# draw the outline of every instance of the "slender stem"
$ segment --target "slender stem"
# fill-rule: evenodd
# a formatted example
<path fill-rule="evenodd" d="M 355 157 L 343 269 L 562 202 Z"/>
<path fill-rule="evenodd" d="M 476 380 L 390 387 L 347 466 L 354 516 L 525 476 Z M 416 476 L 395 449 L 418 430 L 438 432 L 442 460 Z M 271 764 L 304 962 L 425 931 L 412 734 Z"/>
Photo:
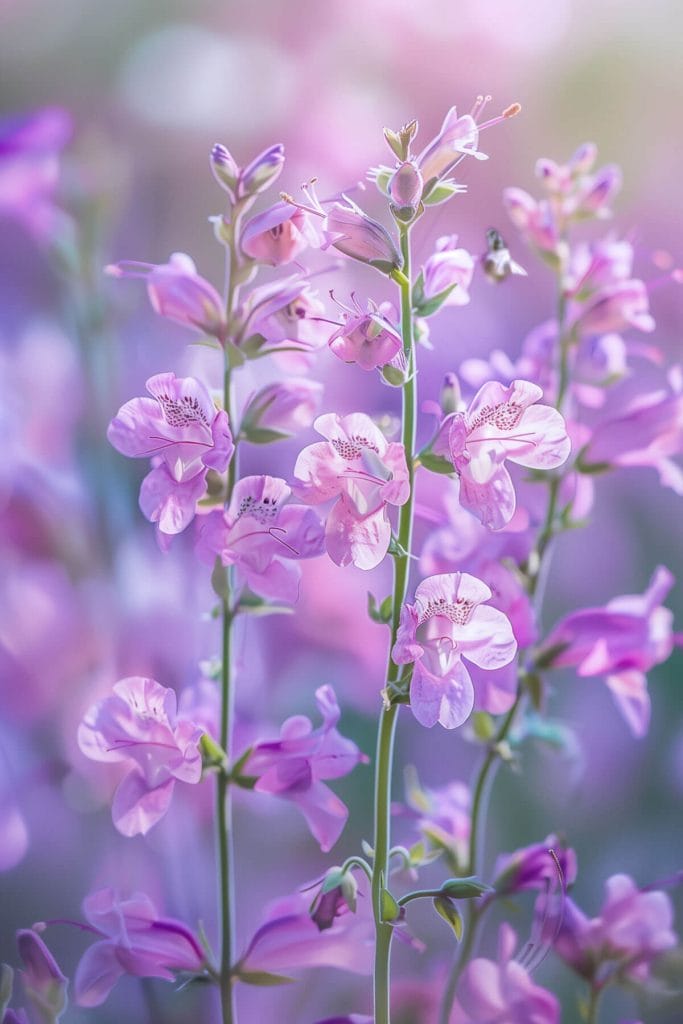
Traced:
<path fill-rule="evenodd" d="M 473 950 L 481 915 L 476 908 L 472 907 L 457 961 L 450 974 L 440 1009 L 439 1018 L 439 1024 L 449 1024 L 451 1012 L 461 971 L 469 959 Z"/>
<path fill-rule="evenodd" d="M 590 989 L 587 1013 L 587 1024 L 597 1024 L 599 1015 L 599 1006 L 602 994 L 602 989 L 591 985 Z"/>
<path fill-rule="evenodd" d="M 374 834 L 374 855 L 372 885 L 372 899 L 376 933 L 374 977 L 374 1024 L 390 1024 L 390 959 L 392 926 L 382 922 L 381 895 L 389 877 L 391 779 L 392 775 L 394 742 L 399 705 L 394 704 L 382 710 L 379 724 L 375 767 Z M 399 514 L 398 541 L 399 552 L 394 556 L 394 574 L 391 634 L 386 680 L 388 685 L 398 680 L 400 670 L 390 657 L 398 630 L 401 608 L 406 598 L 409 570 L 409 554 L 412 540 L 414 459 L 416 424 L 416 387 L 411 294 L 409 228 L 405 225 L 401 230 L 401 246 L 404 264 L 402 274 L 397 280 L 401 296 L 401 328 L 408 378 L 402 389 L 402 441 L 405 451 L 409 477 L 410 495 Z"/>

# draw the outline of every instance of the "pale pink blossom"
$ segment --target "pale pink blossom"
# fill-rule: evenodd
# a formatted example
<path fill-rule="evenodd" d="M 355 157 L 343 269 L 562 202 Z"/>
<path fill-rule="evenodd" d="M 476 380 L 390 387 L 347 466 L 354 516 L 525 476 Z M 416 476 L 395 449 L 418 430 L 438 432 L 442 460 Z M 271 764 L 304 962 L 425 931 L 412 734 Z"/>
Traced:
<path fill-rule="evenodd" d="M 115 793 L 112 806 L 112 816 L 117 829 L 126 836 L 144 834 L 161 819 L 168 809 L 177 781 L 193 784 L 201 780 L 202 764 L 199 742 L 203 730 L 191 721 L 176 717 L 176 693 L 152 679 L 131 676 L 115 684 L 112 695 L 91 707 L 85 715 L 78 729 L 78 744 L 83 754 L 92 760 L 122 764 L 127 770 Z"/>
<path fill-rule="evenodd" d="M 272 440 L 293 435 L 310 426 L 319 409 L 324 388 L 321 383 L 309 378 L 292 377 L 265 386 L 250 397 L 244 410 L 240 427 L 241 435 L 253 442 Z"/>
<path fill-rule="evenodd" d="M 430 300 L 451 288 L 443 306 L 464 305 L 469 302 L 469 291 L 474 271 L 474 259 L 466 249 L 457 247 L 457 234 L 438 238 L 435 245 L 435 251 L 428 259 L 422 269 L 424 299 Z"/>
<path fill-rule="evenodd" d="M 287 202 L 281 201 L 251 219 L 245 225 L 240 238 L 240 246 L 245 255 L 258 262 L 273 266 L 279 266 L 292 262 L 309 246 L 318 246 L 321 241 L 321 234 L 312 217 L 308 212 Z"/>
<path fill-rule="evenodd" d="M 462 725 L 470 715 L 475 702 L 474 684 L 463 659 L 485 670 L 499 669 L 514 658 L 517 647 L 509 621 L 503 613 L 485 603 L 491 598 L 491 591 L 483 582 L 466 573 L 450 573 L 431 577 L 418 585 L 414 604 L 403 605 L 397 639 L 392 652 L 393 661 L 399 665 L 414 663 L 410 692 L 412 712 L 421 724 L 430 727 L 438 722 L 448 729 Z"/>
<path fill-rule="evenodd" d="M 315 429 L 328 440 L 307 447 L 298 456 L 294 471 L 296 493 L 305 501 L 316 504 L 336 499 L 327 519 L 325 534 L 326 550 L 337 565 L 353 564 L 364 569 L 374 568 L 386 554 L 391 538 L 391 526 L 387 513 L 388 505 L 400 506 L 407 501 L 409 494 L 409 480 L 403 445 L 397 442 L 388 442 L 379 427 L 364 413 L 354 413 L 346 416 L 330 413 L 320 417 L 314 422 Z"/>
<path fill-rule="evenodd" d="M 246 351 L 253 347 L 258 349 L 259 354 L 273 354 L 284 369 L 288 371 L 300 372 L 309 368 L 312 355 L 325 344 L 329 336 L 329 326 L 323 318 L 325 308 L 301 275 L 293 275 L 287 278 L 253 288 L 239 308 L 236 315 L 237 328 L 235 342 L 238 347 Z"/>
<path fill-rule="evenodd" d="M 395 240 L 381 224 L 370 217 L 348 197 L 344 197 L 344 202 L 333 202 L 324 213 L 323 230 L 325 241 L 323 248 L 331 245 L 345 255 L 370 265 L 387 274 L 401 267 L 402 261 Z"/>
<path fill-rule="evenodd" d="M 389 302 L 378 305 L 369 300 L 365 311 L 358 304 L 356 310 L 351 309 L 342 311 L 344 322 L 329 340 L 330 349 L 339 358 L 348 363 L 356 363 L 363 369 L 369 371 L 382 367 L 391 362 L 402 349 L 402 338 L 391 318 L 394 309 Z"/>

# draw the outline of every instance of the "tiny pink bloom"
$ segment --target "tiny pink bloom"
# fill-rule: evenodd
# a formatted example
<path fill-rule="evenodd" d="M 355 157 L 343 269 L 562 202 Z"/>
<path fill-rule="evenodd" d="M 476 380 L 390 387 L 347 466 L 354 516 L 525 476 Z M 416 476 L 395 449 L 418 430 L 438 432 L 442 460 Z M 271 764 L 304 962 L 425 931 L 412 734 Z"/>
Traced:
<path fill-rule="evenodd" d="M 497 669 L 509 663 L 515 655 L 517 647 L 509 621 L 503 613 L 484 603 L 491 598 L 491 592 L 485 584 L 467 573 L 452 573 L 430 577 L 417 586 L 414 605 L 403 605 L 397 639 L 392 652 L 393 661 L 399 665 L 414 663 L 410 697 L 413 714 L 421 724 L 430 727 L 437 722 L 450 729 L 462 725 L 470 715 L 475 701 L 473 681 L 462 659 L 487 670 Z"/>
<path fill-rule="evenodd" d="M 401 267 L 402 261 L 395 240 L 381 224 L 371 218 L 351 200 L 344 196 L 345 203 L 335 202 L 328 208 L 323 222 L 324 248 L 331 245 L 345 255 L 370 265 L 387 274 Z"/>
<path fill-rule="evenodd" d="M 146 281 L 149 299 L 155 312 L 171 320 L 214 336 L 221 342 L 225 341 L 227 330 L 223 300 L 212 284 L 198 274 L 193 260 L 183 252 L 172 253 L 169 263 L 157 265 L 135 261 L 122 261 L 107 267 L 105 272 L 117 278 L 139 278 Z"/>
<path fill-rule="evenodd" d="M 476 957 L 466 966 L 459 984 L 453 1018 L 459 1024 L 560 1024 L 560 1005 L 552 993 L 534 984 L 529 974 L 520 963 L 512 958 L 516 943 L 516 934 L 507 923 L 500 926 L 499 937 L 498 962 Z"/>
<path fill-rule="evenodd" d="M 360 309 L 343 311 L 344 323 L 329 339 L 329 346 L 334 354 L 347 363 L 357 363 L 362 369 L 370 371 L 384 366 L 392 361 L 402 348 L 401 335 L 390 318 L 393 308 L 390 303 L 376 304 L 369 299 L 366 311 Z"/>
<path fill-rule="evenodd" d="M 292 492 L 284 480 L 267 476 L 249 476 L 237 481 L 229 507 L 226 511 L 215 510 L 204 517 L 200 529 L 198 552 L 201 558 L 211 565 L 218 556 L 225 566 L 236 565 L 249 589 L 265 598 L 293 603 L 298 599 L 300 570 L 293 562 L 300 559 L 315 557 L 323 552 L 323 527 L 317 516 L 306 506 L 286 503 Z"/>
<path fill-rule="evenodd" d="M 289 719 L 282 725 L 279 740 L 256 742 L 245 768 L 245 774 L 257 776 L 256 791 L 275 795 L 295 803 L 302 812 L 312 833 L 324 852 L 328 852 L 338 839 L 348 816 L 348 809 L 322 780 L 341 777 L 352 771 L 357 764 L 367 760 L 352 741 L 343 737 L 336 728 L 340 713 L 335 694 L 331 686 L 322 686 L 316 692 L 316 701 L 323 720 L 323 725 L 313 731 L 309 718 L 299 715 Z"/>
<path fill-rule="evenodd" d="M 321 238 L 319 230 L 314 223 L 314 219 L 308 212 L 283 201 L 277 203 L 248 221 L 243 230 L 240 240 L 240 247 L 245 254 L 255 261 L 272 266 L 279 266 L 292 262 L 309 246 L 316 246 L 320 244 Z"/>
<path fill-rule="evenodd" d="M 668 658 L 674 646 L 673 614 L 661 604 L 673 585 L 673 575 L 661 565 L 655 572 L 644 595 L 626 595 L 612 599 L 605 606 L 582 609 L 567 616 L 554 627 L 543 646 L 552 667 L 576 667 L 578 675 L 584 677 L 604 676 L 620 711 L 635 736 L 642 737 L 648 730 L 650 714 L 650 701 L 645 673 Z"/>
<path fill-rule="evenodd" d="M 95 761 L 123 763 L 128 769 L 115 793 L 112 808 L 112 816 L 117 829 L 126 836 L 144 834 L 163 817 L 169 807 L 176 781 L 195 783 L 201 780 L 202 764 L 199 742 L 203 730 L 190 720 L 176 718 L 176 693 L 151 679 L 130 676 L 113 686 L 113 695 L 99 702 L 89 709 L 78 728 L 78 743 L 83 754 Z"/>
<path fill-rule="evenodd" d="M 320 417 L 314 422 L 315 429 L 329 440 L 306 447 L 298 456 L 294 471 L 297 493 L 303 500 L 316 504 L 337 499 L 327 519 L 325 539 L 328 554 L 337 565 L 353 564 L 364 569 L 374 568 L 386 554 L 391 538 L 391 526 L 387 514 L 387 505 L 403 505 L 409 497 L 409 480 L 403 444 L 388 441 L 377 425 L 364 413 L 355 413 L 344 416 L 330 413 Z"/>
<path fill-rule="evenodd" d="M 151 458 L 154 467 L 142 483 L 140 498 L 141 509 L 149 520 L 158 524 L 160 531 L 165 534 L 174 534 L 182 531 L 194 517 L 196 504 L 205 494 L 207 469 L 224 472 L 234 451 L 227 413 L 216 408 L 205 386 L 194 378 L 176 378 L 173 373 L 162 373 L 149 378 L 146 385 L 151 398 L 135 398 L 125 404 L 110 424 L 107 434 L 109 441 L 119 452 L 130 457 Z"/>
<path fill-rule="evenodd" d="M 647 332 L 654 331 L 655 322 L 649 311 L 649 299 L 646 286 L 640 279 L 619 280 L 600 289 L 590 299 L 574 321 L 573 326 L 583 334 L 599 334 L 611 332 L 619 332 L 632 328 Z"/>
<path fill-rule="evenodd" d="M 271 432 L 282 437 L 288 437 L 310 426 L 320 406 L 324 389 L 320 382 L 307 378 L 292 377 L 267 385 L 255 393 L 248 401 L 242 417 L 240 432 L 247 440 L 258 441 L 260 431 Z"/>
<path fill-rule="evenodd" d="M 514 186 L 504 189 L 503 201 L 512 222 L 517 229 L 530 243 L 542 252 L 556 253 L 560 242 L 560 230 L 554 209 L 549 200 L 536 200 L 525 191 Z"/>
<path fill-rule="evenodd" d="M 673 930 L 673 911 L 670 899 L 665 892 L 656 890 L 641 891 L 629 876 L 620 874 L 608 878 L 605 887 L 605 898 L 598 917 L 590 919 L 569 899 L 560 932 L 555 942 L 555 949 L 559 956 L 581 975 L 597 986 L 605 984 L 615 976 L 620 980 L 642 982 L 649 978 L 651 965 L 660 953 L 675 946 L 678 940 Z"/>
<path fill-rule="evenodd" d="M 555 469 L 566 461 L 571 447 L 564 419 L 557 410 L 549 406 L 536 404 L 543 394 L 542 389 L 535 384 L 521 380 L 515 380 L 507 387 L 492 381 L 481 387 L 465 412 L 458 412 L 445 419 L 434 450 L 449 456 L 460 479 L 460 503 L 491 529 L 500 529 L 512 519 L 516 505 L 514 486 L 504 463 L 508 460 L 529 468 L 546 470 Z"/>
<path fill-rule="evenodd" d="M 136 893 L 125 899 L 109 888 L 90 894 L 83 903 L 85 918 L 101 939 L 88 949 L 79 962 L 74 981 L 76 1001 L 80 1006 L 93 1007 L 101 1005 L 106 999 L 119 978 L 126 974 L 138 977 L 151 977 L 174 981 L 178 971 L 196 973 L 203 969 L 205 958 L 199 942 L 190 929 L 178 920 L 160 917 L 152 901 L 144 893 Z"/>
<path fill-rule="evenodd" d="M 34 1011 L 30 1018 L 55 1024 L 60 1018 L 67 1007 L 67 980 L 50 951 L 36 931 L 29 929 L 17 931 L 16 938 L 19 954 L 25 968 L 20 972 L 25 994 Z"/>
<path fill-rule="evenodd" d="M 424 295 L 426 299 L 431 299 L 448 289 L 452 289 L 443 305 L 463 305 L 469 303 L 469 289 L 474 271 L 474 259 L 466 249 L 457 247 L 457 235 L 439 237 L 436 243 L 436 251 L 426 262 L 422 271 L 424 282 Z"/>

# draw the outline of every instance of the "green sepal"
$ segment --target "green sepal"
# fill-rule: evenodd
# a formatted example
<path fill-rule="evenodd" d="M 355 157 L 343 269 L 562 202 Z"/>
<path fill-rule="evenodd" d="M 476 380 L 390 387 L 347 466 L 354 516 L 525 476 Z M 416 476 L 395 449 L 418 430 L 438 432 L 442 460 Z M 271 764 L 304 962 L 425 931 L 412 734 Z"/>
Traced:
<path fill-rule="evenodd" d="M 265 345 L 267 340 L 265 336 L 257 333 L 251 335 L 240 344 L 240 350 L 248 360 L 256 357 L 260 349 Z"/>
<path fill-rule="evenodd" d="M 436 896 L 433 901 L 433 907 L 452 929 L 457 941 L 461 941 L 463 933 L 463 922 L 461 914 L 452 900 L 444 896 Z"/>
<path fill-rule="evenodd" d="M 201 736 L 199 745 L 202 758 L 202 766 L 205 770 L 212 767 L 224 768 L 226 764 L 226 755 L 223 749 L 207 732 Z"/>
<path fill-rule="evenodd" d="M 426 298 L 424 292 L 424 275 L 422 269 L 415 282 L 412 292 L 412 303 L 413 309 L 416 315 L 422 317 L 427 318 L 435 314 L 441 307 L 453 291 L 457 286 L 457 281 L 432 297 Z"/>
<path fill-rule="evenodd" d="M 396 900 L 390 892 L 385 888 L 381 888 L 380 899 L 381 919 L 383 923 L 392 923 L 398 920 L 402 917 L 402 913 L 401 908 Z"/>
<path fill-rule="evenodd" d="M 211 575 L 211 585 L 214 592 L 219 599 L 226 605 L 229 601 L 230 592 L 227 567 L 223 565 L 220 558 L 216 557 Z"/>
<path fill-rule="evenodd" d="M 430 188 L 430 183 L 428 182 L 423 193 L 422 200 L 425 205 L 438 205 L 446 201 L 463 190 L 462 187 L 453 181 L 447 180 L 439 182 L 435 179 L 433 179 L 435 183 Z"/>
<path fill-rule="evenodd" d="M 543 702 L 544 690 L 542 678 L 539 674 L 532 672 L 524 675 L 524 685 L 530 697 L 532 705 L 536 711 L 540 712 L 543 707 Z"/>
<path fill-rule="evenodd" d="M 265 971 L 245 971 L 238 968 L 234 973 L 235 978 L 244 983 L 249 985 L 263 987 L 272 987 L 280 985 L 293 983 L 295 979 L 282 975 L 272 973 Z"/>
<path fill-rule="evenodd" d="M 286 439 L 292 435 L 283 432 L 271 429 L 259 427 L 243 426 L 239 437 L 253 444 L 267 444 Z"/>
<path fill-rule="evenodd" d="M 392 618 L 393 602 L 393 597 L 389 595 L 383 599 L 378 606 L 375 596 L 370 592 L 368 592 L 368 602 L 367 606 L 368 614 L 372 621 L 381 624 L 389 624 Z"/>
<path fill-rule="evenodd" d="M 477 711 L 472 716 L 472 726 L 474 735 L 478 741 L 486 743 L 493 739 L 495 735 L 495 724 L 491 715 L 485 711 Z"/>
<path fill-rule="evenodd" d="M 374 849 L 364 838 L 361 842 L 361 847 L 363 852 L 367 858 L 374 861 Z"/>
<path fill-rule="evenodd" d="M 243 365 L 246 361 L 246 357 L 243 351 L 236 347 L 233 343 L 226 341 L 224 348 L 227 357 L 227 361 L 230 369 L 234 369 Z"/>
<path fill-rule="evenodd" d="M 443 456 L 434 453 L 430 451 L 422 451 L 418 456 L 420 464 L 426 469 L 431 472 L 444 475 L 450 475 L 455 472 L 453 464 Z"/>

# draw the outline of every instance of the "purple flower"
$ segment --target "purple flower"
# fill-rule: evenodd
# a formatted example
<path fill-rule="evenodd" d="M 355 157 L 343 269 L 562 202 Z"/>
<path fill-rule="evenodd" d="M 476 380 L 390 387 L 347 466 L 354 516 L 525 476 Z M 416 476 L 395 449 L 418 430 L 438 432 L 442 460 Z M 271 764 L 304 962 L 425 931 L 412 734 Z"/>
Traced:
<path fill-rule="evenodd" d="M 279 266 L 292 262 L 309 246 L 319 246 L 321 239 L 320 233 L 311 216 L 308 212 L 287 202 L 280 201 L 254 217 L 245 225 L 240 240 L 240 247 L 246 255 L 257 262 L 273 266 Z"/>
<path fill-rule="evenodd" d="M 454 781 L 436 789 L 422 788 L 415 778 L 407 789 L 406 799 L 411 810 L 417 818 L 416 826 L 424 838 L 432 848 L 444 851 L 454 872 L 461 871 L 467 860 L 471 828 L 471 796 L 469 788 L 465 783 Z"/>
<path fill-rule="evenodd" d="M 203 560 L 212 565 L 217 555 L 225 566 L 236 565 L 250 589 L 264 598 L 294 603 L 298 597 L 300 571 L 293 560 L 315 557 L 323 552 L 323 526 L 311 509 L 301 505 L 286 503 L 292 491 L 284 480 L 267 476 L 250 476 L 237 481 L 229 507 L 226 511 L 214 511 L 203 517 L 197 551 Z"/>
<path fill-rule="evenodd" d="M 537 889 L 542 890 L 559 887 L 564 890 L 576 881 L 576 856 L 573 850 L 569 848 L 555 835 L 551 834 L 543 841 L 498 857 L 493 869 L 494 887 L 499 896 Z"/>
<path fill-rule="evenodd" d="M 651 964 L 661 952 L 678 944 L 673 929 L 673 912 L 670 898 L 662 891 L 640 891 L 629 876 L 620 874 L 608 879 L 605 886 L 605 898 L 599 916 L 590 919 L 569 899 L 562 926 L 554 947 L 559 956 L 575 970 L 594 984 L 600 986 L 616 975 L 620 980 L 644 982 L 649 978 Z"/>
<path fill-rule="evenodd" d="M 324 248 L 331 245 L 343 254 L 370 265 L 387 274 L 401 267 L 402 260 L 394 240 L 382 225 L 368 216 L 364 211 L 345 196 L 345 203 L 334 202 L 327 211 L 323 222 Z"/>
<path fill-rule="evenodd" d="M 327 552 L 335 563 L 343 566 L 351 563 L 362 569 L 372 569 L 384 558 L 390 542 L 392 528 L 387 515 L 387 505 L 403 505 L 409 497 L 408 474 L 403 444 L 388 441 L 370 417 L 362 413 L 355 413 L 344 416 L 331 413 L 319 417 L 314 424 L 316 430 L 329 440 L 308 446 L 298 456 L 294 471 L 297 493 L 302 499 L 315 504 L 337 499 L 327 518 L 325 540 Z"/>
<path fill-rule="evenodd" d="M 237 193 L 238 198 L 259 194 L 271 186 L 278 178 L 283 168 L 284 162 L 284 146 L 279 143 L 268 147 L 258 155 L 240 171 Z"/>
<path fill-rule="evenodd" d="M 194 517 L 197 503 L 206 493 L 206 475 L 209 468 L 224 473 L 234 450 L 227 414 L 222 410 L 217 410 L 205 386 L 195 378 L 176 378 L 173 373 L 162 373 L 149 378 L 146 385 L 151 398 L 135 398 L 125 404 L 110 424 L 107 434 L 109 441 L 119 452 L 130 457 L 151 458 L 154 467 L 143 481 L 140 493 L 140 506 L 147 519 L 156 523 L 162 533 L 171 535 L 183 531 Z"/>
<path fill-rule="evenodd" d="M 450 172 L 458 161 L 466 154 L 482 160 L 487 157 L 478 151 L 479 129 L 473 116 L 469 114 L 458 117 L 455 105 L 448 110 L 439 132 L 422 151 L 416 161 L 426 186 Z"/>
<path fill-rule="evenodd" d="M 168 263 L 158 265 L 135 261 L 122 261 L 106 267 L 106 273 L 117 278 L 139 278 L 146 281 L 149 299 L 155 312 L 169 319 L 215 337 L 222 343 L 226 341 L 227 329 L 223 301 L 214 287 L 205 279 L 197 274 L 195 265 L 191 257 L 184 253 L 178 252 L 172 254 Z"/>
<path fill-rule="evenodd" d="M 650 701 L 645 673 L 668 658 L 674 646 L 673 614 L 661 604 L 673 585 L 674 579 L 667 569 L 660 566 L 655 572 L 644 595 L 626 595 L 612 599 L 603 607 L 591 607 L 571 613 L 557 624 L 544 642 L 540 657 L 553 667 L 575 667 L 580 677 L 604 676 L 619 709 L 635 736 L 641 737 L 647 733 L 650 715 Z"/>
<path fill-rule="evenodd" d="M 421 724 L 431 728 L 437 721 L 446 728 L 454 728 L 463 724 L 471 713 L 475 699 L 474 685 L 462 658 L 486 670 L 496 669 L 512 661 L 517 649 L 509 620 L 503 613 L 483 603 L 491 598 L 491 592 L 485 584 L 467 573 L 453 573 L 434 576 L 420 583 L 416 591 L 414 605 L 403 605 L 397 639 L 392 652 L 393 661 L 399 665 L 414 663 L 410 696 L 412 712 Z"/>
<path fill-rule="evenodd" d="M 356 310 L 343 310 L 344 324 L 329 338 L 329 346 L 334 354 L 347 363 L 356 363 L 363 369 L 369 371 L 382 367 L 391 362 L 402 349 L 402 337 L 389 317 L 394 308 L 388 303 L 376 304 L 369 299 L 365 312 L 358 306 Z"/>
<path fill-rule="evenodd" d="M 442 305 L 463 305 L 469 302 L 469 289 L 474 271 L 474 259 L 466 249 L 457 247 L 457 235 L 439 237 L 436 242 L 436 251 L 426 262 L 422 270 L 424 282 L 423 289 L 425 299 L 429 300 L 439 295 L 448 289 L 452 289 Z"/>
<path fill-rule="evenodd" d="M 21 977 L 25 994 L 33 1011 L 29 1011 L 30 1019 L 43 1024 L 56 1024 L 67 1007 L 67 980 L 48 948 L 35 930 L 18 930 L 16 937 L 19 954 L 24 966 Z"/>
<path fill-rule="evenodd" d="M 297 805 L 303 814 L 312 833 L 325 853 L 337 842 L 348 816 L 348 810 L 341 800 L 325 785 L 323 780 L 342 777 L 350 772 L 359 763 L 367 760 L 353 741 L 343 738 L 336 728 L 340 713 L 335 694 L 331 686 L 322 686 L 316 692 L 316 701 L 324 722 L 317 730 L 313 730 L 309 719 L 300 715 L 289 718 L 282 726 L 279 740 L 256 742 L 245 768 L 247 774 L 257 776 L 256 791 L 275 795 L 291 801 Z"/>
<path fill-rule="evenodd" d="M 248 440 L 256 443 L 290 436 L 310 426 L 320 406 L 323 392 L 323 384 L 311 379 L 294 377 L 266 385 L 250 397 L 244 410 L 239 432 Z"/>
<path fill-rule="evenodd" d="M 460 1024 L 560 1024 L 560 1005 L 552 993 L 534 984 L 530 976 L 521 964 L 512 958 L 516 943 L 516 934 L 508 924 L 502 924 L 499 931 L 498 962 L 476 957 L 466 966 L 458 987 L 453 1019 Z"/>
<path fill-rule="evenodd" d="M 406 221 L 412 220 L 416 213 L 422 196 L 424 182 L 422 176 L 415 162 L 408 160 L 400 164 L 395 170 L 389 180 L 387 188 L 392 204 L 392 209 L 395 215 L 399 220 Z"/>
<path fill-rule="evenodd" d="M 203 730 L 191 721 L 176 718 L 176 693 L 152 679 L 131 676 L 113 686 L 113 695 L 95 704 L 85 715 L 78 729 L 78 743 L 82 752 L 92 760 L 123 763 L 128 770 L 119 785 L 113 799 L 112 816 L 116 828 L 126 836 L 144 834 L 163 817 L 169 807 L 176 781 L 196 784 L 201 780 L 202 760 L 198 745 Z"/>
<path fill-rule="evenodd" d="M 556 468 L 566 461 L 571 447 L 563 417 L 557 410 L 549 406 L 536 404 L 543 394 L 541 387 L 527 381 L 515 380 L 507 387 L 492 380 L 481 387 L 465 412 L 457 412 L 444 420 L 434 449 L 450 458 L 460 479 L 460 503 L 491 529 L 500 529 L 512 519 L 516 505 L 515 491 L 509 473 L 504 464 L 508 460 L 529 468 L 547 470 Z"/>
<path fill-rule="evenodd" d="M 324 307 L 301 276 L 293 276 L 253 288 L 238 311 L 237 318 L 239 325 L 237 340 L 238 347 L 255 342 L 262 344 L 261 354 L 273 353 L 285 370 L 306 370 L 310 364 L 310 357 L 318 349 L 324 345 L 329 335 L 327 323 L 321 319 Z M 280 349 L 287 350 L 279 354 Z M 294 348 L 295 352 L 287 351 Z"/>
<path fill-rule="evenodd" d="M 83 905 L 85 917 L 101 940 L 89 948 L 79 962 L 74 981 L 77 1004 L 86 1007 L 94 1007 L 102 1004 L 119 978 L 125 974 L 140 977 L 153 977 L 173 981 L 177 971 L 200 972 L 206 959 L 198 941 L 190 930 L 180 920 L 161 918 L 151 900 L 144 893 L 135 893 L 127 899 L 110 889 L 102 889 L 88 896 Z"/>
<path fill-rule="evenodd" d="M 560 244 L 560 230 L 556 216 L 555 209 L 548 199 L 537 201 L 524 190 L 510 186 L 503 191 L 503 201 L 512 222 L 517 229 L 529 242 L 542 252 L 556 253 Z"/>

